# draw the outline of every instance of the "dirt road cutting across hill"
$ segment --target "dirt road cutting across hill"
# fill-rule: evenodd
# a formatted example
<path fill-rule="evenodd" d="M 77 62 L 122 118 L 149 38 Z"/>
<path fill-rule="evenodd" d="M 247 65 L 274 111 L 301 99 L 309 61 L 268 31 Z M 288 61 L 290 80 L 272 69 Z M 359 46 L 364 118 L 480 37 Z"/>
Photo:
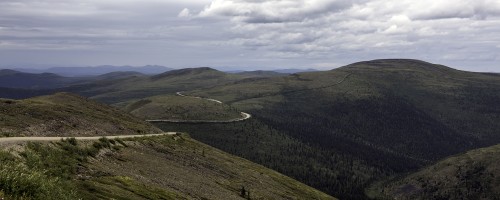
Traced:
<path fill-rule="evenodd" d="M 127 138 L 142 137 L 157 136 L 170 135 L 174 135 L 178 133 L 176 132 L 164 132 L 166 133 L 156 134 L 135 135 L 124 135 L 104 136 L 80 137 L 28 137 L 12 137 L 0 138 L 0 143 L 15 142 L 39 141 L 58 141 L 62 139 L 65 139 L 74 138 L 78 140 L 97 140 L 104 137 L 110 139 Z"/>

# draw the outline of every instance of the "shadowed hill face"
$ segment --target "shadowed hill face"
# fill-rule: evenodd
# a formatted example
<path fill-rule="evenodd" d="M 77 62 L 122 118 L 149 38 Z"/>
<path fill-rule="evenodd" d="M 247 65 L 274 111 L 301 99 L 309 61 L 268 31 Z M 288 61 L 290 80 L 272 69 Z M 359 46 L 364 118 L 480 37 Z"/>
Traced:
<path fill-rule="evenodd" d="M 1 69 L 0 72 L 0 76 L 10 75 L 20 73 L 22 73 L 14 70 L 6 69 Z"/>
<path fill-rule="evenodd" d="M 451 157 L 439 162 L 416 173 L 412 174 L 401 180 L 388 184 L 385 189 L 385 194 L 394 198 L 401 199 L 490 199 L 500 196 L 500 145 L 474 150 L 461 155 Z"/>
<path fill-rule="evenodd" d="M 319 152 L 324 151 L 350 159 L 331 165 L 320 165 L 333 171 L 338 171 L 351 167 L 350 162 L 358 161 L 362 163 L 360 169 L 352 169 L 351 175 L 360 175 L 345 179 L 343 185 L 353 189 L 349 192 L 342 192 L 342 188 L 335 188 L 327 183 L 318 183 L 314 178 L 300 179 L 308 184 L 341 198 L 353 199 L 353 191 L 360 193 L 369 181 L 383 177 L 382 173 L 372 173 L 378 171 L 389 174 L 405 173 L 448 156 L 472 149 L 500 142 L 500 123 L 500 104 L 500 77 L 493 75 L 460 71 L 439 65 L 413 60 L 376 60 L 357 63 L 326 72 L 301 73 L 283 77 L 245 81 L 203 90 L 192 91 L 185 94 L 218 99 L 250 113 L 257 119 L 284 134 L 307 144 Z M 321 169 L 316 172 L 310 172 L 310 176 L 321 180 Z M 332 180 L 343 178 L 339 175 L 333 175 Z M 211 137 L 204 137 L 204 142 L 211 142 Z M 246 149 L 247 155 L 254 150 Z M 223 145 L 217 147 L 225 150 Z M 293 176 L 294 171 L 287 175 Z"/>
<path fill-rule="evenodd" d="M 13 88 L 25 88 L 42 89 L 62 87 L 67 85 L 73 83 L 83 80 L 78 78 L 68 78 L 57 75 L 56 74 L 48 73 L 37 74 L 25 73 L 12 70 L 0 70 L 0 87 Z"/>
<path fill-rule="evenodd" d="M 345 68 L 361 68 L 365 67 L 370 68 L 377 68 L 382 69 L 384 68 L 389 69 L 414 70 L 421 70 L 429 72 L 444 71 L 459 71 L 442 65 L 438 65 L 430 63 L 424 61 L 408 59 L 379 59 L 381 60 L 364 61 L 355 63 L 345 66 Z"/>
<path fill-rule="evenodd" d="M 76 95 L 65 93 L 58 93 L 53 95 L 39 97 L 22 100 L 14 100 L 2 99 L 0 102 L 1 117 L 0 126 L 0 131 L 2 135 L 7 136 L 81 136 L 104 135 L 118 135 L 135 134 L 158 133 L 161 131 L 149 124 L 117 109 Z"/>
<path fill-rule="evenodd" d="M 463 78 L 472 75 L 472 77 L 476 76 L 477 77 L 481 75 L 480 73 L 475 73 L 462 71 L 458 70 L 445 66 L 426 62 L 417 60 L 401 59 L 403 60 L 391 59 L 385 60 L 377 60 L 360 62 L 348 65 L 332 71 L 336 71 L 341 70 L 349 71 L 353 73 L 360 73 L 366 75 L 370 75 L 370 73 L 384 73 L 388 75 L 394 74 L 403 76 L 399 78 L 406 78 L 411 75 L 422 80 L 436 79 L 445 78 L 451 79 L 452 78 Z M 447 82 L 444 79 L 443 82 Z"/>

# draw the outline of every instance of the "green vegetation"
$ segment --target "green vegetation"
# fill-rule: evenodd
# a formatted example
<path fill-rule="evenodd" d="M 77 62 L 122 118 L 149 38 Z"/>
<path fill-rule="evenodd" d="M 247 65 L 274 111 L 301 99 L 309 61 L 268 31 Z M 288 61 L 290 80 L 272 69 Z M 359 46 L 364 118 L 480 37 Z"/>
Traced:
<path fill-rule="evenodd" d="M 228 74 L 209 68 L 192 68 L 190 69 L 173 70 L 164 73 L 149 77 L 132 77 L 115 80 L 110 80 L 98 81 L 86 84 L 79 85 L 60 89 L 63 91 L 73 92 L 85 96 L 110 104 L 121 103 L 133 100 L 139 100 L 143 98 L 160 95 L 169 94 L 174 94 L 177 92 L 212 87 L 218 85 L 228 84 L 244 78 L 245 77 L 233 74 Z"/>
<path fill-rule="evenodd" d="M 100 171 L 100 174 L 109 174 L 109 176 L 142 177 L 136 181 L 147 184 L 149 180 L 155 180 L 153 186 L 167 189 L 189 199 L 239 199 L 242 185 L 249 191 L 252 199 L 334 199 L 329 196 L 297 181 L 264 167 L 221 151 L 192 139 L 184 135 L 137 138 L 127 142 L 128 146 L 98 162 L 93 162 L 91 168 L 95 171 Z"/>
<path fill-rule="evenodd" d="M 191 97 L 174 96 L 170 95 L 166 95 L 162 96 L 156 96 L 147 98 L 132 102 L 123 109 L 133 115 L 143 119 L 160 119 L 188 121 L 195 120 L 228 120 L 240 118 L 243 116 L 235 109 L 224 104 L 221 104 L 203 99 Z"/>
<path fill-rule="evenodd" d="M 145 122 L 117 109 L 79 96 L 66 93 L 58 93 L 53 95 L 37 97 L 23 100 L 16 100 L 0 99 L 0 136 L 28 136 L 32 135 L 43 136 L 59 136 L 62 132 L 66 136 L 105 135 L 135 134 L 148 133 L 158 133 L 161 131 Z"/>
<path fill-rule="evenodd" d="M 367 150 L 359 149 L 353 149 L 353 153 L 336 153 L 320 147 L 315 147 L 286 135 L 271 127 L 264 124 L 256 119 L 250 119 L 245 121 L 228 124 L 188 124 L 156 123 L 159 127 L 165 130 L 178 130 L 188 132 L 196 139 L 235 155 L 245 158 L 292 177 L 318 189 L 324 191 L 334 191 L 338 194 L 344 194 L 345 197 L 339 196 L 340 199 L 349 197 L 350 199 L 363 198 L 363 191 L 366 184 L 372 180 L 391 174 L 390 168 L 374 167 L 362 159 L 362 154 L 368 154 Z M 397 159 L 392 162 L 407 161 L 401 158 L 385 154 L 379 155 L 375 153 L 371 155 L 373 160 L 378 160 L 377 164 L 381 165 L 389 159 Z M 352 175 L 354 170 L 355 176 Z"/>
<path fill-rule="evenodd" d="M 134 138 L 123 140 L 115 140 L 102 138 L 95 142 L 79 141 L 72 139 L 49 143 L 28 143 L 23 146 L 15 146 L 10 148 L 18 150 L 0 151 L 0 195 L 10 199 L 78 199 L 218 199 L 237 198 L 240 194 L 240 189 L 243 185 L 250 194 L 252 199 L 303 199 L 307 198 L 324 199 L 335 199 L 323 193 L 283 175 L 248 161 L 228 154 L 193 140 L 185 135 L 178 134 L 173 136 L 166 136 Z"/>
<path fill-rule="evenodd" d="M 3 163 L 0 167 L 0 196 L 9 199 L 75 199 L 76 195 L 67 187 L 67 185 L 57 178 L 50 177 L 39 171 L 28 169 L 25 165 L 13 164 L 12 162 Z"/>
<path fill-rule="evenodd" d="M 378 188 L 386 188 L 383 190 L 386 195 L 399 199 L 500 199 L 500 145 L 474 150 L 466 153 L 448 158 L 418 172 L 410 175 L 402 179 L 388 183 Z"/>
<path fill-rule="evenodd" d="M 200 141 L 271 168 L 334 196 L 344 199 L 368 199 L 364 192 L 374 182 L 384 185 L 378 181 L 410 173 L 450 156 L 470 150 L 500 143 L 500 103 L 500 76 L 492 74 L 465 72 L 434 64 L 413 60 L 377 60 L 356 63 L 330 71 L 301 73 L 285 76 L 248 78 L 238 75 L 227 74 L 207 68 L 178 70 L 151 77 L 130 77 L 118 80 L 103 81 L 65 88 L 66 92 L 71 91 L 136 112 L 163 115 L 168 108 L 179 117 L 195 118 L 212 115 L 212 111 L 186 105 L 194 114 L 182 115 L 184 109 L 169 107 L 154 102 L 170 102 L 178 105 L 190 103 L 174 97 L 153 97 L 182 91 L 188 95 L 213 98 L 228 103 L 230 107 L 250 113 L 254 117 L 246 121 L 227 124 L 158 124 L 164 131 L 185 131 Z M 142 179 L 129 172 L 142 166 L 165 166 L 167 157 L 175 151 L 158 142 L 137 142 L 124 142 L 128 147 L 108 159 L 102 166 L 92 163 L 101 171 L 110 166 L 115 171 L 105 171 L 111 175 L 94 181 L 105 187 L 107 183 L 119 182 L 120 177 L 133 178 L 129 185 L 146 184 Z M 464 180 L 476 180 L 480 183 L 466 181 L 466 185 L 457 184 L 457 190 L 444 190 L 446 179 L 428 182 L 408 181 L 416 188 L 428 186 L 431 191 L 424 190 L 424 196 L 429 194 L 452 198 L 451 193 L 455 192 L 475 198 L 496 194 L 477 190 L 479 186 L 495 192 L 495 187 L 487 185 L 496 180 L 488 178 L 490 172 L 480 162 L 455 171 L 456 176 Z M 226 180 L 219 180 L 216 188 L 223 187 L 233 195 L 242 196 L 242 187 L 254 198 L 258 192 L 247 184 L 227 184 Z M 212 165 L 194 163 L 183 157 L 176 157 L 177 161 L 197 169 L 213 169 Z M 212 152 L 202 148 L 186 149 L 181 156 L 191 152 L 201 160 Z M 3 135 L 19 134 L 18 129 L 1 126 Z M 153 168 L 138 173 L 145 177 L 164 172 Z M 403 191 L 401 195 L 413 195 L 415 191 L 411 187 L 400 190 L 391 186 L 394 191 Z M 214 172 L 212 179 L 232 176 L 227 174 Z M 121 159 L 136 167 L 127 168 L 119 164 Z M 163 180 L 156 186 L 160 188 L 173 183 Z M 185 178 L 196 170 L 181 173 Z M 371 187 L 370 194 L 375 193 L 378 187 Z M 16 105 L 16 101 L 2 105 Z M 9 121 L 9 115 L 1 116 Z M 132 189 L 128 191 L 142 191 L 142 189 Z M 133 152 L 128 149 L 140 149 Z M 199 180 L 193 177 L 194 182 Z"/>
<path fill-rule="evenodd" d="M 378 60 L 357 63 L 331 71 L 294 74 L 289 76 L 254 80 L 243 80 L 234 84 L 187 92 L 186 94 L 218 99 L 246 112 L 251 113 L 258 122 L 255 129 L 261 126 L 270 128 L 260 128 L 262 135 L 282 135 L 295 140 L 308 147 L 314 154 L 327 156 L 311 156 L 311 161 L 301 160 L 295 163 L 294 159 L 301 153 L 291 154 L 283 153 L 281 167 L 274 166 L 272 159 L 261 159 L 271 153 L 246 145 L 234 146 L 235 142 L 248 137 L 249 143 L 264 142 L 251 136 L 254 131 L 243 131 L 239 134 L 235 134 L 236 130 L 251 128 L 245 123 L 237 123 L 242 127 L 232 131 L 230 127 L 205 125 L 201 128 L 186 127 L 193 137 L 216 147 L 270 167 L 335 196 L 346 199 L 364 199 L 363 191 L 371 182 L 395 175 L 407 173 L 435 162 L 448 156 L 476 148 L 499 143 L 500 119 L 500 83 L 500 77 L 494 75 L 459 71 L 447 67 L 414 60 Z M 302 166 L 317 162 L 318 166 L 310 168 L 310 173 L 303 170 L 294 170 L 298 165 Z M 280 139 L 264 141 L 277 148 L 283 144 Z M 325 171 L 345 174 L 341 176 L 334 175 L 325 182 Z M 221 139 L 220 134 L 227 138 Z"/>
<path fill-rule="evenodd" d="M 101 176 L 103 177 L 94 178 L 87 180 L 78 182 L 78 186 L 80 189 L 80 195 L 90 200 L 95 199 L 163 199 L 167 200 L 170 199 L 174 200 L 179 199 L 185 199 L 183 197 L 156 187 L 152 187 L 151 185 L 147 185 L 140 183 L 132 178 L 124 176 Z"/>
<path fill-rule="evenodd" d="M 15 156 L 11 153 L 0 150 L 0 191 L 6 198 L 19 199 L 75 199 L 78 197 L 77 190 L 73 181 L 72 181 L 82 164 L 86 162 L 89 156 L 96 156 L 102 147 L 109 145 L 102 141 L 98 141 L 89 147 L 82 147 L 78 145 L 75 139 L 71 139 L 45 145 L 40 143 L 27 143 L 23 151 L 18 152 L 19 156 Z M 96 148 L 97 145 L 101 148 Z"/>
<path fill-rule="evenodd" d="M 58 198 L 109 199 L 144 199 L 148 198 L 167 199 L 197 198 L 218 199 L 229 197 L 240 198 L 241 186 L 246 188 L 246 198 L 257 199 L 279 199 L 283 198 L 294 199 L 314 198 L 319 199 L 333 199 L 332 197 L 283 175 L 243 159 L 232 156 L 213 148 L 197 142 L 185 136 L 170 136 L 123 140 L 110 140 L 103 138 L 96 142 L 80 142 L 73 139 L 49 144 L 39 143 L 30 143 L 16 151 L 8 154 L 14 155 L 12 164 L 24 166 L 30 173 L 37 173 L 38 180 L 50 180 L 46 182 L 34 182 L 38 188 L 58 187 L 62 194 L 54 193 Z M 38 135 L 93 135 L 101 126 L 105 131 L 100 134 L 125 134 L 148 133 L 159 132 L 156 128 L 130 115 L 119 112 L 115 109 L 78 96 L 65 93 L 22 100 L 2 100 L 1 109 L 6 111 L 1 117 L 5 120 L 0 127 L 5 136 Z M 2 185 L 1 194 L 7 197 L 17 198 L 38 199 L 45 194 L 44 191 L 26 192 L 22 190 L 11 190 L 7 185 L 13 184 Z M 20 175 L 8 165 L 1 165 L 9 168 L 5 171 L 9 177 Z M 20 181 L 20 188 L 29 188 L 34 186 Z M 110 126 L 123 128 L 104 129 Z"/>
<path fill-rule="evenodd" d="M 7 198 L 20 199 L 107 199 L 111 198 L 120 199 L 178 199 L 177 196 L 164 190 L 138 183 L 130 177 L 106 176 L 95 172 L 94 176 L 89 176 L 89 168 L 91 160 L 102 159 L 101 152 L 115 152 L 123 148 L 121 140 L 117 141 L 103 138 L 95 142 L 90 143 L 86 142 L 81 144 L 73 138 L 49 144 L 35 143 L 27 143 L 23 150 L 18 153 L 20 157 L 14 156 L 14 152 L 11 153 L 3 151 L 0 152 L 0 194 Z"/>

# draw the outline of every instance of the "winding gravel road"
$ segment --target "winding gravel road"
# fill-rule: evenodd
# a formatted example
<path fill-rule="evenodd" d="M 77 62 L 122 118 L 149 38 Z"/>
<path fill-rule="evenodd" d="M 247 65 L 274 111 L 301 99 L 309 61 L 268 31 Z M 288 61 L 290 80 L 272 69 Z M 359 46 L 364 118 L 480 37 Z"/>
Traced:
<path fill-rule="evenodd" d="M 126 138 L 143 137 L 157 136 L 170 135 L 174 135 L 178 133 L 176 132 L 164 132 L 166 133 L 156 134 L 135 135 L 124 135 L 104 136 L 80 137 L 28 137 L 12 137 L 0 138 L 0 143 L 15 142 L 39 141 L 58 141 L 62 139 L 65 139 L 74 138 L 78 140 L 97 140 L 104 137 L 110 139 Z"/>
<path fill-rule="evenodd" d="M 177 120 L 161 119 L 157 119 L 145 120 L 148 122 L 160 122 L 179 123 L 228 123 L 241 121 L 246 120 L 252 117 L 252 115 L 244 112 L 240 112 L 240 113 L 242 117 L 240 118 L 231 119 L 227 120 Z M 218 103 L 219 104 L 220 104 L 224 103 L 220 101 L 215 99 L 206 98 L 194 96 L 190 96 L 182 94 L 182 92 L 175 92 L 178 96 L 202 99 Z"/>

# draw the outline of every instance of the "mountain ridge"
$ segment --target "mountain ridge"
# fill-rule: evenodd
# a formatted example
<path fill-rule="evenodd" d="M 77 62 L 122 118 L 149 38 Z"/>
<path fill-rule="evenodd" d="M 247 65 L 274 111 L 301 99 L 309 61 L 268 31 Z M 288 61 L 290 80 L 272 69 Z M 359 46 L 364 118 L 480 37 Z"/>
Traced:
<path fill-rule="evenodd" d="M 28 73 L 54 73 L 63 76 L 72 77 L 93 76 L 97 76 L 112 72 L 121 71 L 133 71 L 145 74 L 157 74 L 162 73 L 166 71 L 172 70 L 173 69 L 163 66 L 156 65 L 134 66 L 123 66 L 105 65 L 100 66 L 94 66 L 82 67 L 78 66 L 70 67 L 52 67 L 44 69 L 38 69 L 22 68 L 16 67 L 17 71 Z"/>
<path fill-rule="evenodd" d="M 340 68 L 349 68 L 364 67 L 387 68 L 392 68 L 396 69 L 400 68 L 403 69 L 402 66 L 407 69 L 421 69 L 426 70 L 443 73 L 446 72 L 456 72 L 461 71 L 450 67 L 449 67 L 420 60 L 412 59 L 375 59 L 377 60 L 364 61 L 353 63 Z"/>
<path fill-rule="evenodd" d="M 73 78 L 65 77 L 52 73 L 42 73 L 38 74 L 34 73 L 27 73 L 9 69 L 5 69 L 0 71 L 0 87 L 17 88 L 21 88 L 28 89 L 32 88 L 37 89 L 48 89 L 60 87 L 63 87 L 70 84 L 79 82 L 85 80 L 82 78 Z"/>
<path fill-rule="evenodd" d="M 292 164 L 288 164 L 289 168 L 278 167 L 282 172 L 323 190 L 340 198 L 353 199 L 366 199 L 356 194 L 362 194 L 366 185 L 372 181 L 393 174 L 407 173 L 451 155 L 472 149 L 500 143 L 500 125 L 494 122 L 500 119 L 500 106 L 496 103 L 500 101 L 500 77 L 471 72 L 465 72 L 421 61 L 411 60 L 390 59 L 356 63 L 325 72 L 311 72 L 272 78 L 248 80 L 201 90 L 187 91 L 186 94 L 218 99 L 252 115 L 261 123 L 274 129 L 267 134 L 283 134 L 306 144 L 318 154 L 333 155 L 349 159 L 339 160 L 334 157 L 306 161 L 316 163 L 317 167 L 312 167 L 297 174 Z M 229 144 L 221 143 L 218 136 L 205 135 L 207 127 L 198 129 L 194 129 L 193 137 L 227 151 L 254 158 L 260 154 L 250 147 L 237 151 Z M 350 178 L 345 178 L 342 186 L 327 180 L 335 180 L 344 178 L 338 171 L 357 175 Z M 353 162 L 360 162 L 362 170 L 345 170 Z M 225 134 L 226 140 L 240 141 L 229 134 Z M 271 158 L 262 162 L 266 165 L 275 166 Z M 317 176 L 327 170 L 330 177 Z M 296 152 L 294 159 L 303 159 Z M 321 164 L 329 162 L 338 164 L 334 165 Z M 348 78 L 342 81 L 348 74 Z"/>
<path fill-rule="evenodd" d="M 214 75 L 225 75 L 225 73 L 209 67 L 201 67 L 197 68 L 188 68 L 173 70 L 159 74 L 155 75 L 151 77 L 151 80 L 155 81 L 160 79 L 172 77 L 185 76 L 191 75 L 192 76 L 207 74 Z"/>

